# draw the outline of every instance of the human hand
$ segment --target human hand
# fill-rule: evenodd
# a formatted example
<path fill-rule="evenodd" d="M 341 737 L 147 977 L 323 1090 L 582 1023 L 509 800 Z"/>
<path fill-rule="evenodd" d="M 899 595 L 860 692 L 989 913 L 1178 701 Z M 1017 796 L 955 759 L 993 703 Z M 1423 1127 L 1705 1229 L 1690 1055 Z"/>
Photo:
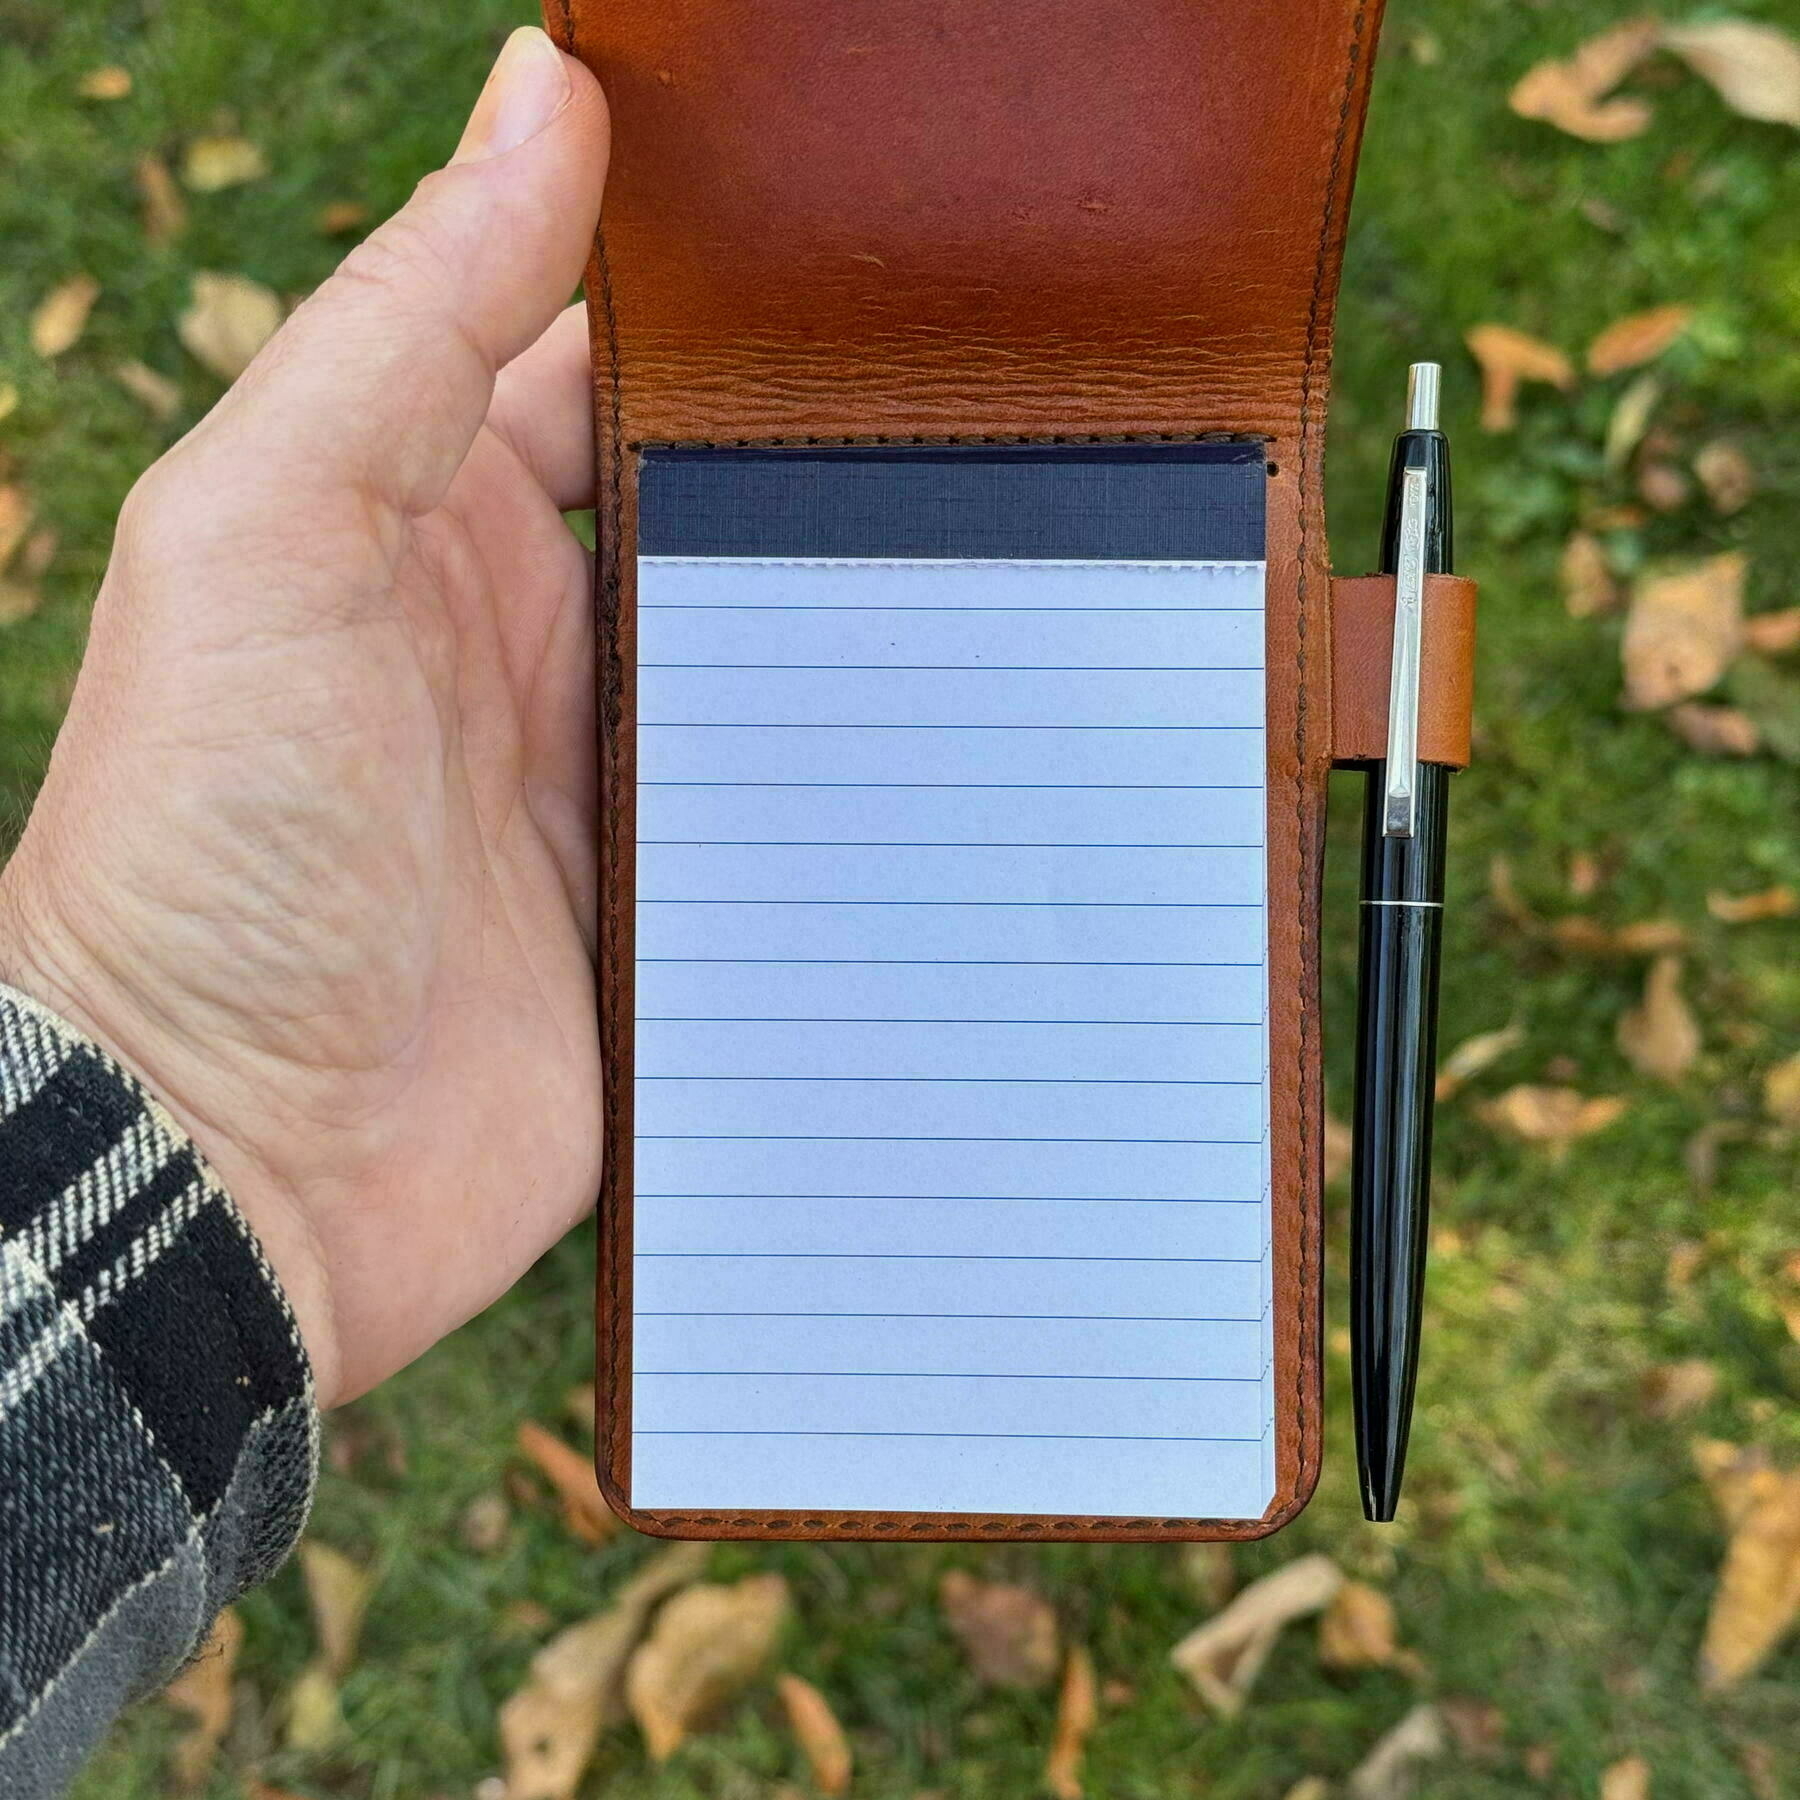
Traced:
<path fill-rule="evenodd" d="M 0 886 L 0 976 L 61 1013 L 136 1071 L 197 1141 L 256 1230 L 294 1306 L 324 1405 L 361 1393 L 492 1300 L 592 1205 L 601 1160 L 600 1077 L 594 1020 L 595 796 L 588 557 L 559 512 L 590 501 L 592 446 L 586 334 L 569 298 L 598 217 L 608 142 L 606 106 L 592 77 L 534 30 L 510 38 L 453 158 L 297 312 L 204 422 L 144 475 L 125 504 L 78 681 L 38 804 Z"/>

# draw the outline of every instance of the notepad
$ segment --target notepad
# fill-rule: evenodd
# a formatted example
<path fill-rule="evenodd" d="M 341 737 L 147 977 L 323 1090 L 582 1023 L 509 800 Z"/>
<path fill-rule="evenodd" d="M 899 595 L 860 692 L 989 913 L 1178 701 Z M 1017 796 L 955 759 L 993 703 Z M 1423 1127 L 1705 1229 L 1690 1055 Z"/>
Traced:
<path fill-rule="evenodd" d="M 1263 463 L 1257 445 L 648 452 L 641 467 L 637 621 L 637 827 L 630 1499 L 636 1508 L 1258 1518 L 1275 1495 L 1268 1048 Z"/>

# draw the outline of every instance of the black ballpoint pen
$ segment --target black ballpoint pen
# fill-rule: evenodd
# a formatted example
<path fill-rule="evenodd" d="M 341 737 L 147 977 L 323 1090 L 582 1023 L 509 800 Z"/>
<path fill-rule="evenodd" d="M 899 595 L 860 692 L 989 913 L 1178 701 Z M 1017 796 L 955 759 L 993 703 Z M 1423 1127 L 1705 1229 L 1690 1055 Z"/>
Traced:
<path fill-rule="evenodd" d="M 1452 570 L 1451 488 L 1447 443 L 1437 426 L 1439 366 L 1425 362 L 1410 368 L 1406 428 L 1394 442 L 1379 567 L 1397 578 L 1387 758 L 1369 768 L 1364 817 L 1352 1180 L 1351 1273 L 1353 1387 L 1360 1482 L 1366 1518 L 1392 1520 L 1399 1496 L 1414 1400 L 1427 1244 L 1437 1011 L 1450 769 L 1417 760 L 1419 659 L 1423 575 Z"/>

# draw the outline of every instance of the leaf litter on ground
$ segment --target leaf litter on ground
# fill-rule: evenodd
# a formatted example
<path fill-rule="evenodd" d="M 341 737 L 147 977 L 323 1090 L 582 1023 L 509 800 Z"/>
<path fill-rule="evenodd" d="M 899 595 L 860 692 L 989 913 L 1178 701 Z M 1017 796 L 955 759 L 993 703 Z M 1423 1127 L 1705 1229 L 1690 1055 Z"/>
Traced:
<path fill-rule="evenodd" d="M 1616 1032 L 1619 1049 L 1638 1072 L 1669 1084 L 1680 1081 L 1698 1055 L 1702 1044 L 1699 1026 L 1681 991 L 1681 960 L 1672 954 L 1657 956 L 1648 969 L 1642 1001 L 1622 1016 Z"/>
<path fill-rule="evenodd" d="M 1731 550 L 1673 571 L 1645 576 L 1635 584 L 1621 646 L 1627 707 L 1653 711 L 1706 692 L 1719 681 L 1744 645 L 1742 600 L 1748 562 L 1743 553 Z"/>
<path fill-rule="evenodd" d="M 283 322 L 281 302 L 270 289 L 242 275 L 204 271 L 193 275 L 190 305 L 177 317 L 177 332 L 184 347 L 209 371 L 228 383 L 238 378 Z"/>
<path fill-rule="evenodd" d="M 1422 1703 L 1413 1708 L 1379 1740 L 1349 1778 L 1349 1791 L 1356 1800 L 1404 1800 L 1419 1789 L 1423 1764 L 1441 1758 L 1449 1743 L 1442 1718 L 1436 1706 Z"/>
<path fill-rule="evenodd" d="M 335 1548 L 307 1538 L 298 1552 L 312 1618 L 316 1652 L 287 1693 L 284 1741 L 289 1749 L 317 1752 L 340 1740 L 346 1732 L 339 1697 L 340 1684 L 354 1663 L 366 1612 L 376 1585 L 374 1576 Z"/>
<path fill-rule="evenodd" d="M 1584 618 L 1609 613 L 1617 608 L 1622 598 L 1622 590 L 1612 571 L 1599 538 L 1588 530 L 1578 529 L 1567 540 L 1559 560 L 1559 577 L 1567 613 L 1571 618 Z"/>
<path fill-rule="evenodd" d="M 1800 127 L 1800 42 L 1776 28 L 1744 20 L 1724 19 L 1678 27 L 1664 27 L 1659 41 L 1717 91 L 1731 109 L 1748 118 Z"/>
<path fill-rule="evenodd" d="M 853 1772 L 853 1756 L 849 1740 L 826 1699 L 817 1687 L 792 1673 L 784 1672 L 776 1678 L 776 1690 L 790 1727 L 808 1765 L 814 1786 L 824 1795 L 840 1796 L 848 1792 Z"/>
<path fill-rule="evenodd" d="M 81 273 L 67 278 L 50 292 L 33 311 L 29 324 L 29 338 L 33 349 L 45 360 L 53 360 L 70 350 L 82 336 L 101 291 L 100 283 L 89 274 Z"/>
<path fill-rule="evenodd" d="M 517 1428 L 516 1446 L 550 1482 L 560 1501 L 564 1523 L 572 1535 L 589 1546 L 598 1546 L 617 1534 L 623 1526 L 600 1492 L 591 1456 L 574 1448 L 536 1422 L 526 1421 Z"/>
<path fill-rule="evenodd" d="M 1728 1688 L 1760 1668 L 1800 1619 L 1800 1470 L 1779 1470 L 1767 1452 L 1711 1439 L 1694 1445 L 1694 1459 L 1728 1534 L 1728 1544 L 1717 1582 L 1698 1659 L 1701 1686 L 1711 1693 Z"/>
<path fill-rule="evenodd" d="M 1436 1080 L 1435 1099 L 1441 1102 L 1453 1098 L 1468 1082 L 1519 1047 L 1525 1040 L 1524 1027 L 1516 1022 L 1505 1027 L 1477 1034 L 1464 1040 L 1449 1055 L 1439 1069 Z"/>
<path fill-rule="evenodd" d="M 1654 19 L 1642 18 L 1622 23 L 1581 44 L 1568 58 L 1543 60 L 1520 78 L 1509 95 L 1510 108 L 1521 117 L 1539 120 L 1594 143 L 1613 143 L 1641 134 L 1653 115 L 1649 103 L 1634 97 L 1610 97 L 1613 90 L 1654 50 L 1660 30 Z"/>
<path fill-rule="evenodd" d="M 246 139 L 233 135 L 209 135 L 193 139 L 187 146 L 182 163 L 182 180 L 190 190 L 200 193 L 212 193 L 263 178 L 268 172 L 267 160 L 260 148 Z"/>
<path fill-rule="evenodd" d="M 1229 1605 L 1182 1638 L 1170 1652 L 1170 1662 L 1193 1685 L 1204 1701 L 1223 1718 L 1239 1714 L 1282 1630 L 1291 1623 L 1317 1613 L 1330 1604 L 1345 1580 L 1336 1563 L 1320 1553 L 1297 1558 L 1242 1590 Z"/>
<path fill-rule="evenodd" d="M 217 1618 L 196 1658 L 163 1690 L 166 1703 L 190 1716 L 192 1724 L 174 1745 L 170 1755 L 171 1773 L 177 1790 L 196 1793 L 207 1785 L 219 1748 L 232 1719 L 234 1703 L 233 1676 L 245 1633 L 241 1618 L 228 1606 Z"/>
<path fill-rule="evenodd" d="M 1399 1644 L 1396 1614 L 1387 1594 L 1366 1582 L 1346 1579 L 1319 1618 L 1318 1655 L 1323 1667 L 1343 1671 L 1371 1668 L 1391 1668 L 1416 1679 L 1426 1673 L 1422 1659 Z"/>
<path fill-rule="evenodd" d="M 1666 304 L 1620 318 L 1601 331 L 1588 345 L 1585 358 L 1589 374 L 1602 378 L 1655 361 L 1681 337 L 1693 317 L 1693 307 L 1681 304 Z"/>
<path fill-rule="evenodd" d="M 939 1602 L 947 1624 L 962 1646 L 977 1679 L 985 1686 L 1041 1690 L 1053 1681 L 1062 1662 L 1060 1635 L 1054 1609 L 1035 1590 L 1021 1585 L 982 1580 L 962 1570 L 950 1570 L 939 1582 Z"/>
<path fill-rule="evenodd" d="M 1044 1783 L 1056 1800 L 1083 1800 L 1081 1770 L 1086 1741 L 1098 1722 L 1099 1714 L 1095 1673 L 1091 1657 L 1083 1646 L 1071 1646 L 1066 1659 L 1051 1747 L 1045 1762 Z"/>
<path fill-rule="evenodd" d="M 1544 383 L 1565 391 L 1575 386 L 1575 369 L 1561 350 L 1514 328 L 1498 323 L 1482 323 L 1467 330 L 1464 341 L 1478 364 L 1482 385 L 1481 428 L 1491 432 L 1506 432 L 1515 426 L 1518 389 L 1526 381 Z"/>
<path fill-rule="evenodd" d="M 1555 1162 L 1563 1161 L 1574 1142 L 1612 1126 L 1627 1111 L 1627 1100 L 1614 1096 L 1587 1096 L 1568 1086 L 1521 1083 L 1477 1109 L 1481 1117 L 1495 1129 L 1527 1143 L 1547 1148 Z"/>

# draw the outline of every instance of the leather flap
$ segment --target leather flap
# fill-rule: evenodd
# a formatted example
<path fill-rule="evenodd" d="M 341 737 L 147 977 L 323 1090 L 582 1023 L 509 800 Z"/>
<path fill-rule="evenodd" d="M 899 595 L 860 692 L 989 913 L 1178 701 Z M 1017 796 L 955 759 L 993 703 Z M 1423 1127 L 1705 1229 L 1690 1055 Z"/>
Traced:
<path fill-rule="evenodd" d="M 1390 574 L 1332 578 L 1332 629 L 1333 761 L 1339 765 L 1379 761 L 1386 755 L 1396 579 Z M 1461 770 L 1470 761 L 1477 584 L 1467 577 L 1433 574 L 1425 577 L 1421 641 L 1419 759 Z"/>

